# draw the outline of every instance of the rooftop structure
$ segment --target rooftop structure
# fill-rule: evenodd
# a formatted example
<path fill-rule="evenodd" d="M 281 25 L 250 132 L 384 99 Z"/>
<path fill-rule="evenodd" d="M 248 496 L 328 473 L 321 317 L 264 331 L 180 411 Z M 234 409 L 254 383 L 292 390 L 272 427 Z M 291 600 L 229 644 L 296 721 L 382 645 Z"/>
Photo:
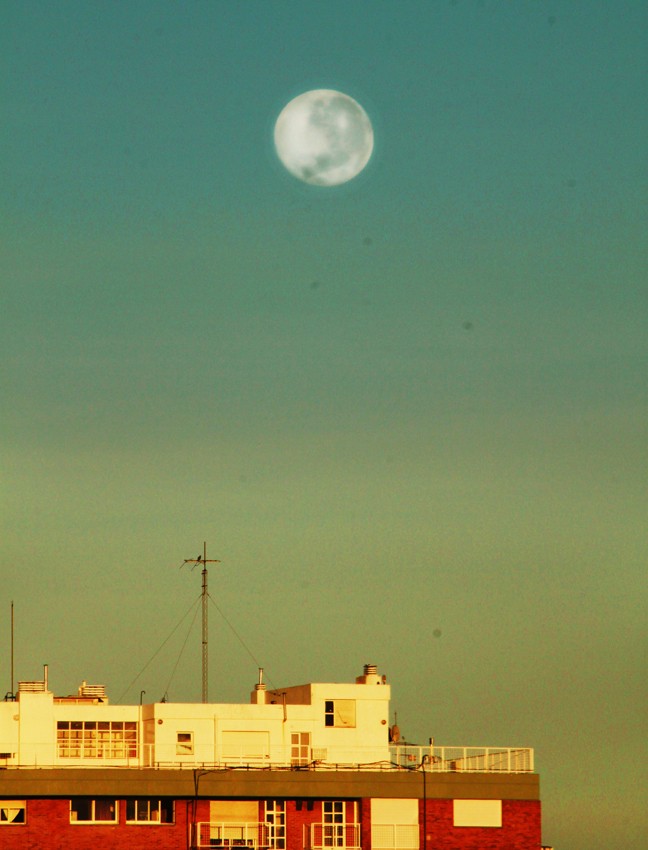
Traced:
<path fill-rule="evenodd" d="M 261 672 L 246 704 L 154 702 L 135 705 L 112 705 L 104 687 L 83 682 L 75 695 L 58 697 L 49 688 L 47 667 L 42 681 L 20 682 L 16 696 L 0 703 L 0 796 L 0 846 L 57 848 L 96 847 L 160 848 L 245 847 L 255 850 L 317 850 L 332 847 L 348 850 L 457 850 L 476 846 L 505 850 L 540 850 L 539 786 L 531 749 L 507 746 L 416 746 L 399 741 L 398 729 L 389 726 L 391 687 L 373 664 L 367 664 L 353 683 L 312 683 L 268 690 Z"/>

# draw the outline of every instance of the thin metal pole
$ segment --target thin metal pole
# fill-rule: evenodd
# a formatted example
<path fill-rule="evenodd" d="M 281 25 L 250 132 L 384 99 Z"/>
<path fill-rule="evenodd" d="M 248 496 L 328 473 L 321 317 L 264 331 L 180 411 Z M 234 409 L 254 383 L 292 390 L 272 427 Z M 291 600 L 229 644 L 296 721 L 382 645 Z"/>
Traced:
<path fill-rule="evenodd" d="M 12 698 L 14 695 L 14 628 L 14 603 L 12 599 L 11 604 L 11 693 Z"/>
<path fill-rule="evenodd" d="M 207 563 L 206 542 L 204 542 L 203 557 L 202 584 L 202 703 L 208 703 L 208 577 L 206 563 Z"/>
<path fill-rule="evenodd" d="M 202 703 L 208 703 L 208 583 L 207 564 L 216 563 L 221 563 L 218 559 L 207 560 L 206 542 L 204 542 L 203 549 L 203 555 L 193 559 L 185 559 L 184 564 L 190 563 L 195 565 L 202 564 L 202 591 L 201 595 L 202 599 Z"/>

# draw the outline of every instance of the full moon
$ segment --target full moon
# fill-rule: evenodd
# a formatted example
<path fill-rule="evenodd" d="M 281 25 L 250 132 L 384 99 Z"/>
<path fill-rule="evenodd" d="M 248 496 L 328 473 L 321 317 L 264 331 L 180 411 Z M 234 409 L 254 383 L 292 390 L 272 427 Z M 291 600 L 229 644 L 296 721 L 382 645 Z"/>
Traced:
<path fill-rule="evenodd" d="M 373 131 L 371 123 L 364 109 L 351 97 L 335 90 L 320 89 L 308 91 L 296 97 L 287 104 L 278 117 L 274 130 L 274 141 L 278 157 L 289 172 L 305 183 L 322 186 L 335 186 L 349 181 L 361 172 L 367 164 L 373 151 Z"/>

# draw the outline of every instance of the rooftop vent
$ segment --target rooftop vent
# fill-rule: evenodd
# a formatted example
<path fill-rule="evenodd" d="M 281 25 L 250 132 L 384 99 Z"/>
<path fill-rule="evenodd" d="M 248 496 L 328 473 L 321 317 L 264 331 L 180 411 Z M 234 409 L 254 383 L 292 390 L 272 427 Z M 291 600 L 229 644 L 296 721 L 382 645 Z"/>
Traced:
<path fill-rule="evenodd" d="M 78 690 L 78 695 L 79 697 L 104 700 L 106 699 L 106 691 L 104 685 L 89 685 L 84 680 Z"/>
<path fill-rule="evenodd" d="M 356 684 L 386 684 L 386 676 L 379 676 L 377 672 L 377 665 L 371 664 L 364 664 L 364 675 L 356 677 Z"/>
<path fill-rule="evenodd" d="M 45 693 L 47 689 L 45 681 L 24 681 L 19 683 L 18 693 Z"/>

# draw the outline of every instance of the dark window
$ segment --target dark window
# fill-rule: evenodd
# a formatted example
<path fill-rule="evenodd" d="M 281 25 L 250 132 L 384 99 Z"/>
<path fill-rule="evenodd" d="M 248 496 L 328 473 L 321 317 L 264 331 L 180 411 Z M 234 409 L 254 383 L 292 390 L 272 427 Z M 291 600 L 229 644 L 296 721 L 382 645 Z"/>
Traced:
<path fill-rule="evenodd" d="M 174 823 L 174 803 L 172 798 L 162 798 L 160 799 L 150 798 L 127 799 L 126 806 L 126 820 L 130 823 Z"/>
<path fill-rule="evenodd" d="M 117 804 L 116 800 L 109 798 L 92 798 L 80 797 L 71 799 L 70 808 L 70 819 L 72 823 L 92 823 L 96 822 L 113 823 L 117 821 Z"/>

